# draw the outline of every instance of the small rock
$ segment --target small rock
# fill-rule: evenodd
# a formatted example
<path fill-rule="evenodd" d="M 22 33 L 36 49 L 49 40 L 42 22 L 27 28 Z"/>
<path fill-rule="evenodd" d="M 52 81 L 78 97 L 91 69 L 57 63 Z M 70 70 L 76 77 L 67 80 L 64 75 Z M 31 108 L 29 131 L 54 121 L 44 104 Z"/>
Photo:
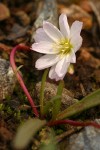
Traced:
<path fill-rule="evenodd" d="M 7 19 L 10 15 L 10 12 L 8 8 L 7 9 L 7 5 L 6 7 L 3 3 L 0 3 L 0 21 Z"/>
<path fill-rule="evenodd" d="M 13 26 L 11 32 L 7 37 L 6 39 L 10 41 L 13 40 L 14 40 L 21 37 L 25 36 L 26 33 L 29 27 L 27 27 L 23 28 L 23 27 L 17 24 L 13 24 L 15 25 Z"/>
<path fill-rule="evenodd" d="M 39 16 L 36 21 L 34 25 L 35 25 L 36 28 L 38 28 L 42 26 L 43 25 L 43 21 L 46 20 L 56 25 L 57 25 L 57 8 L 56 1 L 54 0 L 45 0 L 44 3 L 44 5 L 42 11 L 41 11 Z"/>
<path fill-rule="evenodd" d="M 35 30 L 43 26 L 43 21 L 45 21 L 43 20 L 48 21 L 52 23 L 57 26 L 58 25 L 58 21 L 56 20 L 58 20 L 57 9 L 56 0 L 45 0 L 44 3 L 43 7 L 39 15 L 34 24 L 34 26 L 33 31 L 35 27 Z M 34 37 L 34 32 L 33 32 L 31 41 L 33 41 Z"/>
<path fill-rule="evenodd" d="M 75 100 L 74 97 L 74 96 L 71 92 L 64 88 L 63 90 L 61 102 L 62 102 L 62 104 L 61 108 L 64 109 L 77 102 L 76 98 Z M 48 82 L 47 83 L 46 81 L 45 86 L 44 92 L 45 102 L 49 100 L 55 96 L 57 92 L 57 86 L 54 84 L 52 84 Z M 36 95 L 39 100 L 40 93 L 41 83 L 41 82 L 40 82 L 36 84 Z"/>
<path fill-rule="evenodd" d="M 0 100 L 2 100 L 6 98 L 6 97 L 11 95 L 13 91 L 16 81 L 16 79 L 12 69 L 10 66 L 9 62 L 5 60 L 0 58 Z"/>
<path fill-rule="evenodd" d="M 91 126 L 87 126 L 89 127 L 86 127 L 78 133 L 74 134 L 73 135 L 69 137 L 69 140 L 67 137 L 67 140 L 63 141 L 61 145 L 63 145 L 65 142 L 66 144 L 64 148 L 64 150 L 100 150 L 100 129 L 95 128 Z M 100 119 L 96 119 L 96 122 L 100 124 Z M 63 150 L 62 147 L 61 150 Z"/>

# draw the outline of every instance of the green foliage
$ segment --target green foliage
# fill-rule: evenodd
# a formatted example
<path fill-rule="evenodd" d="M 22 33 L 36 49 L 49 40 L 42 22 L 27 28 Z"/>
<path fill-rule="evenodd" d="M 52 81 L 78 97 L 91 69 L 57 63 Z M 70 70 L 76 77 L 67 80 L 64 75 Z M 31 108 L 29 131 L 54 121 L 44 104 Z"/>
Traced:
<path fill-rule="evenodd" d="M 46 69 L 44 72 L 42 79 L 41 87 L 40 94 L 40 109 L 41 117 L 43 115 L 43 111 L 44 103 L 44 91 L 46 78 L 48 73 L 49 69 Z"/>
<path fill-rule="evenodd" d="M 44 107 L 43 112 L 43 114 L 44 116 L 48 114 L 51 109 L 52 111 L 53 105 L 54 107 L 55 102 L 61 99 L 61 96 L 57 95 L 55 96 L 50 100 L 48 101 Z"/>
<path fill-rule="evenodd" d="M 60 96 L 60 98 L 54 100 L 53 108 L 52 113 L 52 119 L 55 120 L 58 113 L 59 113 L 61 105 L 61 97 L 63 90 L 64 85 L 64 81 L 62 80 L 61 80 L 58 87 L 56 96 Z"/>
<path fill-rule="evenodd" d="M 42 139 L 41 144 L 39 150 L 57 150 L 57 146 L 55 138 L 55 135 L 52 129 L 48 128 L 50 129 L 46 128 L 48 129 L 44 129 L 44 131 L 41 131 L 45 133 L 42 133 Z"/>
<path fill-rule="evenodd" d="M 0 112 L 3 111 L 4 107 L 4 104 L 0 104 Z"/>
<path fill-rule="evenodd" d="M 83 98 L 83 99 L 69 107 L 60 113 L 58 114 L 57 119 L 57 120 L 67 118 L 77 114 L 83 111 L 95 106 L 100 105 L 100 89 L 99 89 L 94 92 Z"/>
<path fill-rule="evenodd" d="M 22 121 L 21 118 L 21 114 L 20 110 L 15 110 L 9 106 L 9 102 L 8 104 L 0 104 L 0 114 L 4 115 L 5 119 L 8 115 L 10 116 L 14 116 L 12 117 L 16 118 L 17 121 L 21 122 Z"/>
<path fill-rule="evenodd" d="M 64 82 L 61 80 L 58 87 L 56 96 L 55 96 L 50 100 L 47 102 L 43 109 L 43 113 L 41 114 L 46 115 L 48 114 L 51 109 L 52 113 L 52 119 L 54 120 L 59 112 L 60 111 L 61 103 L 61 97 L 64 85 Z"/>
<path fill-rule="evenodd" d="M 14 148 L 19 149 L 23 149 L 28 145 L 32 138 L 36 133 L 38 131 L 46 124 L 46 121 L 45 120 L 35 119 L 30 119 L 25 122 L 25 123 L 20 126 L 19 127 L 16 135 L 13 142 Z"/>

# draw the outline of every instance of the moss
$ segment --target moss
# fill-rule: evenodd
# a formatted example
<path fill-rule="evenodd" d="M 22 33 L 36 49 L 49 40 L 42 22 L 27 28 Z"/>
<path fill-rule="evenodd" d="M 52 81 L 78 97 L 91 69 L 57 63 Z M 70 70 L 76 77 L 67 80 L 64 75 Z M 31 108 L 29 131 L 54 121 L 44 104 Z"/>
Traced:
<path fill-rule="evenodd" d="M 4 103 L 0 104 L 0 112 L 3 111 L 4 107 L 4 104 L 2 104 Z"/>

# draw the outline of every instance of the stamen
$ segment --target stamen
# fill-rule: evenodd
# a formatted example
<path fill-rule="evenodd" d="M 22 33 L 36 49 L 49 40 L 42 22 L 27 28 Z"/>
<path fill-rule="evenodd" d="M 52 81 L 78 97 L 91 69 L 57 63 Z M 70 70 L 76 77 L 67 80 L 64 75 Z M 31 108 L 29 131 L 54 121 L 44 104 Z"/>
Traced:
<path fill-rule="evenodd" d="M 70 42 L 71 41 L 67 39 L 63 39 L 61 40 L 57 43 L 53 44 L 55 45 L 53 46 L 55 51 L 59 53 L 58 54 L 62 57 L 65 55 L 69 54 L 71 51 L 73 46 L 72 45 Z"/>
<path fill-rule="evenodd" d="M 64 39 L 60 41 L 58 45 L 59 49 L 58 47 L 59 53 L 61 55 L 66 55 L 71 52 L 72 47 L 73 47 L 68 39 Z"/>

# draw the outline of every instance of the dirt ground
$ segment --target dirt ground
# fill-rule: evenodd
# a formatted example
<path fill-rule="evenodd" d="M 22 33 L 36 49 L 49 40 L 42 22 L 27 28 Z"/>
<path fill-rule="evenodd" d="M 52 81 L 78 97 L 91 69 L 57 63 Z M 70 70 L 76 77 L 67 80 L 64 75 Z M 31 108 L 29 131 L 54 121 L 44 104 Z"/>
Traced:
<path fill-rule="evenodd" d="M 88 0 L 81 1 L 83 0 L 76 1 L 74 0 L 68 1 L 64 1 L 59 0 L 56 2 L 57 6 L 57 13 L 58 17 L 62 12 L 68 14 L 68 19 L 70 24 L 75 20 L 79 20 L 83 22 L 83 29 L 81 34 L 83 38 L 83 42 L 82 46 L 76 55 L 77 57 L 77 62 L 74 66 L 75 72 L 73 75 L 67 74 L 65 78 L 65 87 L 74 94 L 74 98 L 78 99 L 80 100 L 88 94 L 100 88 L 100 8 L 100 4 L 99 0 L 94 1 L 92 0 L 90 4 Z M 31 38 L 34 31 L 35 33 L 34 22 L 37 20 L 38 16 L 41 12 L 41 5 L 44 5 L 45 1 L 35 0 L 30 1 L 28 0 L 19 0 L 15 1 L 5 0 L 1 0 L 0 3 L 0 57 L 9 61 L 10 51 L 11 53 L 12 48 L 18 44 L 22 43 L 26 45 L 31 46 L 32 42 Z M 0 150 L 12 150 L 12 141 L 18 127 L 20 123 L 21 123 L 28 118 L 33 116 L 32 111 L 23 92 L 18 83 L 17 82 L 12 95 L 10 95 L 6 98 L 1 100 L 0 103 Z M 16 62 L 18 66 L 24 65 L 21 70 L 23 75 L 24 80 L 32 96 L 34 97 L 34 86 L 37 82 L 41 80 L 41 76 L 39 72 L 34 67 L 34 60 L 32 52 L 18 52 L 16 55 Z M 98 106 L 87 111 L 85 111 L 84 114 L 80 114 L 77 118 L 82 119 L 89 119 L 91 120 L 100 117 L 100 107 Z M 27 149 L 32 149 L 32 143 Z M 41 73 L 42 75 L 42 70 Z"/>

